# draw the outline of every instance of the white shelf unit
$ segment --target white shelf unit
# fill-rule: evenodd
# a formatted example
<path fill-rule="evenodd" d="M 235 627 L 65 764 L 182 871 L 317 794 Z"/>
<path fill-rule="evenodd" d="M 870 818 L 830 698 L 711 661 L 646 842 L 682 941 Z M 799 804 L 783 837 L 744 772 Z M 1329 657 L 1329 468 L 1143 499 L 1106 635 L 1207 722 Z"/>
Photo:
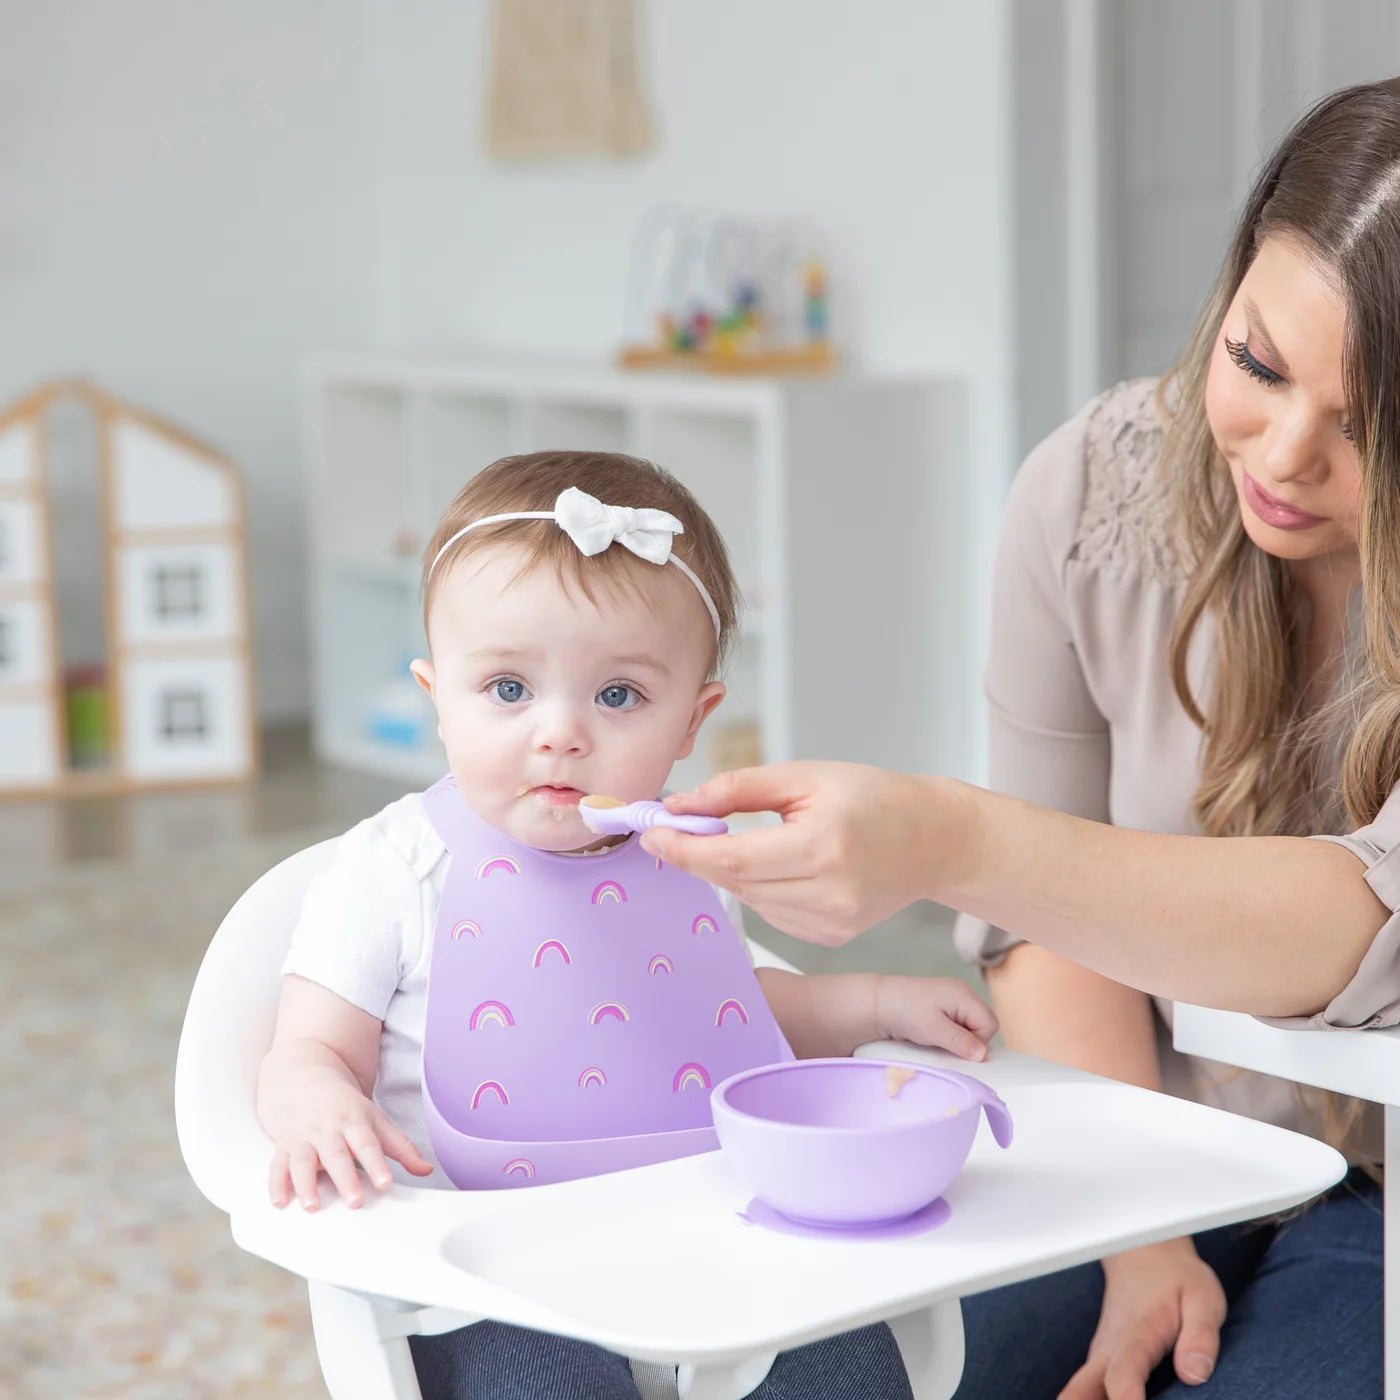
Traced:
<path fill-rule="evenodd" d="M 435 736 L 410 746 L 378 741 L 369 733 L 368 712 L 406 657 L 424 654 L 419 591 L 420 552 L 443 508 L 471 475 L 504 454 L 554 448 L 621 450 L 655 460 L 682 479 L 716 520 L 728 543 L 745 598 L 745 626 L 726 673 L 730 695 L 706 727 L 754 722 L 766 762 L 805 757 L 843 758 L 915 771 L 957 771 L 967 747 L 973 690 L 966 671 L 967 577 L 972 556 L 965 484 L 965 402 L 960 387 L 948 381 L 726 379 L 571 366 L 342 354 L 314 358 L 304 376 L 308 450 L 315 749 L 327 761 L 426 785 L 446 764 Z M 712 772 L 715 756 L 703 733 L 695 754 L 672 772 L 672 786 L 690 785 Z"/>

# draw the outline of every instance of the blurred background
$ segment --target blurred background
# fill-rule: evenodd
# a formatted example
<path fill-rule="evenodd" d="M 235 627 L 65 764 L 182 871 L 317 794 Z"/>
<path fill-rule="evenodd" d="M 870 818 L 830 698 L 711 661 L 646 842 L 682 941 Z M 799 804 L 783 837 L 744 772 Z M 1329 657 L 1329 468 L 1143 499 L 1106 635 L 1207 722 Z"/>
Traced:
<path fill-rule="evenodd" d="M 26 1144 L 7 1158 L 0 1230 L 0 1392 L 155 1397 L 322 1394 L 297 1283 L 234 1252 L 223 1221 L 187 1184 L 174 1151 L 168 1088 L 180 1013 L 203 947 L 234 897 L 274 862 L 432 779 L 441 761 L 403 662 L 417 651 L 417 555 L 439 510 L 469 475 L 503 452 L 550 446 L 609 447 L 652 455 L 692 485 L 728 535 L 750 608 L 726 719 L 678 783 L 758 758 L 834 755 L 977 778 L 982 771 L 979 674 L 1000 505 L 1019 460 L 1039 438 L 1114 380 L 1168 369 L 1190 328 L 1260 156 L 1305 106 L 1336 86 L 1400 72 L 1400 3 L 1387 0 L 737 0 L 200 0 L 0 0 L 0 1034 L 3 1108 Z M 833 956 L 755 929 L 802 964 L 952 971 L 944 910 L 919 909 Z M 878 725 L 851 674 L 899 678 Z"/>

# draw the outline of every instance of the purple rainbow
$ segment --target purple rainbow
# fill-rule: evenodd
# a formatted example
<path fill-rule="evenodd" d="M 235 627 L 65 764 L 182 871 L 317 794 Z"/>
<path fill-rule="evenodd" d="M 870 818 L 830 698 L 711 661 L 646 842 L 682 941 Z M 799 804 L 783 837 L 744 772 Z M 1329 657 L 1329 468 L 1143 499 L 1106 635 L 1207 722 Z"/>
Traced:
<path fill-rule="evenodd" d="M 578 1081 L 578 1087 L 583 1088 L 593 1085 L 604 1086 L 608 1083 L 605 1072 L 599 1067 L 591 1067 L 584 1070 L 580 1075 Z"/>
<path fill-rule="evenodd" d="M 572 965 L 572 959 L 566 946 L 560 940 L 550 939 L 541 943 L 535 952 L 533 962 L 534 968 L 540 968 L 547 953 L 552 950 L 557 951 L 565 965 Z"/>
<path fill-rule="evenodd" d="M 679 1068 L 673 1080 L 673 1091 L 678 1093 L 693 1084 L 697 1084 L 707 1091 L 712 1087 L 710 1077 L 706 1069 L 700 1064 L 692 1062 L 683 1065 Z"/>
<path fill-rule="evenodd" d="M 741 1024 L 749 1025 L 749 1016 L 742 1003 L 735 999 L 728 999 L 722 1003 L 718 1009 L 714 1023 L 717 1028 L 723 1025 L 726 1017 L 731 1012 L 738 1017 Z"/>
<path fill-rule="evenodd" d="M 594 906 L 606 902 L 628 902 L 628 897 L 624 888 L 617 881 L 606 880 L 599 883 L 592 892 L 591 902 Z"/>
<path fill-rule="evenodd" d="M 704 933 L 715 933 L 718 928 L 716 921 L 711 917 L 705 914 L 700 914 L 693 920 L 691 930 L 692 935 L 698 935 Z"/>
<path fill-rule="evenodd" d="M 495 1093 L 502 1105 L 509 1106 L 510 1101 L 507 1092 L 501 1084 L 495 1081 L 485 1081 L 476 1088 L 471 1101 L 471 1107 L 474 1111 L 479 1107 L 485 1094 L 489 1091 Z"/>
<path fill-rule="evenodd" d="M 476 873 L 477 878 L 483 879 L 498 870 L 517 875 L 521 873 L 521 867 L 515 860 L 507 856 L 498 856 L 484 859 L 478 866 Z"/>
<path fill-rule="evenodd" d="M 489 1021 L 504 1027 L 514 1027 L 515 1020 L 510 1010 L 505 1004 L 498 1001 L 486 1001 L 477 1006 L 471 1015 L 469 1022 L 469 1030 L 476 1031 Z"/>
<path fill-rule="evenodd" d="M 674 973 L 674 964 L 665 954 L 658 954 L 651 959 L 648 965 L 648 972 L 653 975 L 659 972 Z"/>
<path fill-rule="evenodd" d="M 529 1180 L 535 1178 L 536 1170 L 534 1164 L 527 1159 L 513 1159 L 503 1169 L 504 1174 L 518 1174 Z"/>
<path fill-rule="evenodd" d="M 463 919 L 452 928 L 450 936 L 452 940 L 458 940 L 464 932 L 473 938 L 480 938 L 483 932 L 479 925 L 469 919 Z"/>
<path fill-rule="evenodd" d="M 589 1025 L 598 1026 L 605 1019 L 610 1017 L 619 1022 L 625 1022 L 630 1020 L 630 1016 L 625 1006 L 617 1002 L 604 1002 L 595 1006 L 589 1014 Z"/>

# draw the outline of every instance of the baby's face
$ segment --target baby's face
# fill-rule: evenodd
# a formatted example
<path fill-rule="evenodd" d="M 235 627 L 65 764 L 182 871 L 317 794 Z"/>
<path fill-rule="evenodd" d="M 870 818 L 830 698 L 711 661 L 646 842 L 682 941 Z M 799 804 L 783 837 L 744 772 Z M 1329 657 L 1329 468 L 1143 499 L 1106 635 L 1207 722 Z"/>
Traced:
<path fill-rule="evenodd" d="M 658 565 L 651 603 L 630 594 L 597 591 L 598 606 L 562 583 L 551 566 L 536 567 L 517 577 L 523 558 L 515 548 L 498 547 L 470 555 L 455 566 L 439 588 L 428 617 L 432 662 L 414 662 L 414 673 L 432 696 L 451 770 L 466 801 L 481 818 L 523 843 L 542 850 L 575 850 L 599 843 L 578 818 L 578 799 L 589 792 L 629 801 L 657 798 L 675 761 L 690 753 L 701 723 L 723 696 L 724 686 L 706 682 L 715 637 L 707 614 L 691 583 L 674 567 Z"/>

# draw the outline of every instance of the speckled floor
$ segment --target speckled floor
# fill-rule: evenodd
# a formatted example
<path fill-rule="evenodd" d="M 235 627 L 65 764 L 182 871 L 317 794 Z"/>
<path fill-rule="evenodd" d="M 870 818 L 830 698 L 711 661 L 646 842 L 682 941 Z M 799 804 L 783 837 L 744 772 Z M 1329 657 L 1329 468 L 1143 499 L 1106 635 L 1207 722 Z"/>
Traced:
<path fill-rule="evenodd" d="M 231 1242 L 224 1217 L 197 1194 L 179 1162 L 170 1104 L 174 1057 L 186 997 L 207 940 L 237 895 L 274 862 L 399 795 L 393 786 L 321 768 L 307 758 L 304 737 L 293 734 L 268 744 L 269 774 L 237 792 L 158 795 L 82 804 L 0 803 L 0 1122 L 8 1140 L 0 1160 L 0 1396 L 13 1400 L 228 1400 L 271 1395 L 283 1400 L 324 1398 L 300 1281 L 241 1252 Z M 768 933 L 765 940 L 811 970 L 858 966 L 922 972 L 958 972 L 938 910 L 912 912 L 835 954 Z"/>

